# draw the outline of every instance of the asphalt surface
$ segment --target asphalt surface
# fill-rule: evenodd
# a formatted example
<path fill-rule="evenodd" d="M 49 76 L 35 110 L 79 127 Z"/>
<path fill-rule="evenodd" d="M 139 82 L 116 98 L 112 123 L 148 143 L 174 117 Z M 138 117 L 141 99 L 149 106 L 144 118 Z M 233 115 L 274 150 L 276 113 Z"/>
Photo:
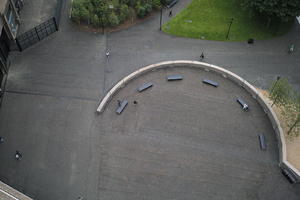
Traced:
<path fill-rule="evenodd" d="M 100 162 L 98 199 L 250 199 L 299 199 L 299 187 L 289 185 L 281 174 L 278 165 L 278 153 L 277 144 L 272 127 L 265 114 L 256 101 L 242 88 L 218 75 L 200 70 L 184 68 L 157 70 L 132 81 L 113 98 L 98 122 L 103 124 L 100 137 L 101 153 L 99 157 Z M 264 133 L 266 137 L 268 148 L 266 152 L 260 151 L 257 133 Z M 129 104 L 120 116 L 115 113 L 118 104 L 117 100 L 128 100 Z M 236 101 L 236 97 L 241 97 L 248 103 L 251 108 L 249 112 L 243 111 Z M 137 88 L 145 82 L 155 83 L 153 87 L 141 93 L 137 93 Z M 167 82 L 165 76 L 179 74 L 184 76 L 182 81 Z M 206 85 L 200 82 L 206 78 L 216 81 L 221 85 L 217 88 Z M 134 106 L 133 101 L 139 102 Z"/>
<path fill-rule="evenodd" d="M 43 22 L 54 16 L 57 3 L 57 0 L 51 0 L 53 1 L 45 0 L 40 0 L 38 1 L 34 0 L 30 0 L 32 1 L 28 1 L 24 2 L 24 6 L 20 13 L 20 17 L 21 23 L 19 28 L 18 35 L 19 35 L 33 28 Z"/>
<path fill-rule="evenodd" d="M 162 199 L 182 199 L 207 194 L 207 199 L 235 199 L 232 189 L 236 189 L 243 199 L 282 199 L 284 195 L 291 199 L 296 199 L 300 187 L 290 185 L 282 177 L 277 166 L 278 152 L 269 122 L 262 116 L 257 123 L 251 114 L 251 122 L 253 126 L 245 128 L 245 132 L 241 130 L 244 125 L 234 122 L 246 118 L 241 112 L 231 120 L 225 111 L 234 107 L 234 112 L 240 112 L 235 103 L 226 108 L 219 104 L 220 116 L 215 116 L 209 108 L 213 109 L 220 100 L 211 95 L 200 97 L 189 93 L 178 99 L 174 93 L 183 92 L 180 88 L 171 89 L 169 93 L 162 94 L 163 89 L 140 99 L 157 103 L 148 105 L 136 111 L 137 116 L 130 114 L 128 118 L 122 115 L 117 118 L 110 110 L 100 117 L 95 114 L 99 101 L 116 82 L 138 68 L 161 61 L 182 59 L 197 60 L 203 50 L 206 62 L 224 67 L 236 73 L 258 87 L 267 88 L 277 75 L 288 77 L 292 84 L 299 90 L 300 82 L 300 54 L 297 48 L 300 44 L 300 26 L 296 24 L 292 31 L 285 36 L 263 41 L 256 41 L 252 46 L 242 42 L 219 42 L 173 37 L 159 31 L 159 13 L 142 23 L 122 31 L 104 35 L 81 31 L 68 20 L 69 0 L 63 6 L 60 31 L 23 52 L 11 55 L 12 60 L 3 101 L 0 111 L 0 133 L 5 139 L 5 143 L 0 145 L 0 179 L 10 185 L 34 198 L 43 200 L 58 199 L 70 200 L 82 196 L 86 199 L 144 199 L 157 197 L 162 190 Z M 266 155 L 261 153 L 257 147 L 257 138 L 236 135 L 240 132 L 247 134 L 252 131 L 264 130 L 270 142 L 270 147 Z M 228 144 L 216 149 L 216 143 L 205 130 L 213 131 Z M 190 121 L 201 124 L 206 122 L 201 135 L 197 135 L 199 128 L 190 130 Z M 152 152 L 154 147 L 165 150 L 165 154 L 159 154 L 151 161 Z M 242 92 L 246 99 L 247 95 L 232 85 L 232 92 L 219 94 L 225 98 L 230 94 Z M 17 149 L 23 153 L 22 161 L 16 162 L 13 155 Z M 181 1 L 173 9 L 173 15 L 189 2 Z M 296 46 L 296 52 L 287 54 L 287 47 L 292 41 Z M 193 110 L 189 104 L 178 110 L 173 108 L 186 101 L 197 107 Z M 132 121 L 141 126 L 141 136 L 135 138 L 136 130 Z M 241 163 L 241 168 L 230 171 L 232 166 L 225 157 L 234 163 Z M 246 150 L 237 144 L 244 137 L 248 138 L 243 144 L 250 149 Z M 189 180 L 183 180 L 175 176 L 180 171 Z M 106 60 L 105 52 L 108 47 L 111 52 L 109 61 Z M 194 102 L 200 99 L 204 106 L 198 108 Z M 210 121 L 202 115 L 195 115 L 200 111 L 208 114 Z M 167 120 L 166 125 L 158 118 L 156 112 Z M 250 98 L 258 116 L 262 113 Z M 214 128 L 212 116 L 219 118 Z M 222 126 L 229 137 L 220 134 Z M 191 145 L 176 145 L 180 140 Z M 137 86 L 133 84 L 118 95 Z M 191 112 L 191 116 L 187 113 L 180 115 L 186 109 Z M 183 131 L 189 134 L 189 139 L 182 135 Z M 157 82 L 161 78 L 160 74 L 155 74 Z M 174 138 L 168 137 L 171 131 L 174 131 Z M 129 162 L 133 166 L 131 171 L 127 169 Z M 232 188 L 220 187 L 232 183 Z M 169 107 L 165 105 L 171 98 L 172 102 Z M 163 19 L 168 20 L 166 10 Z M 271 172 L 272 176 L 265 175 L 266 171 Z M 133 187 L 139 192 L 132 194 Z M 230 124 L 236 128 L 232 133 Z M 119 166 L 120 168 L 111 168 L 105 166 Z M 201 148 L 195 147 L 197 140 Z M 226 171 L 229 175 L 219 176 Z M 225 156 L 226 152 L 235 157 Z M 180 160 L 186 154 L 186 160 Z M 208 151 L 201 151 L 208 146 Z M 220 196 L 223 191 L 227 196 Z M 109 106 L 114 109 L 115 103 Z M 241 156 L 249 156 L 247 160 Z M 251 171 L 249 165 L 256 170 Z M 205 181 L 199 183 L 198 178 Z M 110 125 L 115 121 L 114 128 Z M 223 160 L 227 165 L 221 165 Z M 167 192 L 169 187 L 173 192 Z M 157 140 L 160 135 L 161 143 Z M 157 130 L 152 127 L 157 125 Z M 152 197 L 147 192 L 151 191 Z M 257 176 L 251 177 L 257 172 Z"/>

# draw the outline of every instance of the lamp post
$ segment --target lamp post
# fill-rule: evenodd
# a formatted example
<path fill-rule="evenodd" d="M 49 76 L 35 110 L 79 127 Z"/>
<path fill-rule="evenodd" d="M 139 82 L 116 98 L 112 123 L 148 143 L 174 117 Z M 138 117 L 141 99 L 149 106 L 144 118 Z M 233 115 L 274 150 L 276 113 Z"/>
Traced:
<path fill-rule="evenodd" d="M 162 28 L 162 22 L 163 18 L 162 20 L 163 16 L 163 8 L 165 7 L 166 3 L 165 1 L 167 0 L 160 0 L 161 7 L 160 10 L 160 24 L 159 29 L 161 32 Z"/>
<path fill-rule="evenodd" d="M 228 39 L 231 27 L 231 26 L 233 22 L 234 18 L 231 18 L 229 25 L 227 34 L 226 39 Z"/>
<path fill-rule="evenodd" d="M 103 13 L 101 13 L 101 21 L 100 19 L 101 22 L 102 34 L 104 34 L 104 26 L 103 17 Z"/>
<path fill-rule="evenodd" d="M 163 6 L 161 4 L 160 17 L 160 27 L 159 29 L 161 32 L 162 28 L 162 15 L 163 11 L 162 13 L 163 9 Z"/>

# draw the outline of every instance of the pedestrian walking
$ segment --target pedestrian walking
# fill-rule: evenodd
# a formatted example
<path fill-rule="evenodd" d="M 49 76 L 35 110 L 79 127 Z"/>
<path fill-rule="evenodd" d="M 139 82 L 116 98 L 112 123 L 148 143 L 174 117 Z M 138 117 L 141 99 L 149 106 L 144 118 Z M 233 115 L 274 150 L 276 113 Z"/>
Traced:
<path fill-rule="evenodd" d="M 106 57 L 109 58 L 110 52 L 108 48 L 106 52 Z"/>
<path fill-rule="evenodd" d="M 172 10 L 170 10 L 169 15 L 169 17 L 172 17 Z"/>
<path fill-rule="evenodd" d="M 4 142 L 4 138 L 0 136 L 0 144 Z"/>
<path fill-rule="evenodd" d="M 292 53 L 294 51 L 295 45 L 293 44 L 292 43 L 289 47 L 289 51 L 287 52 Z"/>
<path fill-rule="evenodd" d="M 17 160 L 21 160 L 22 156 L 22 154 L 18 151 L 16 151 L 15 156 L 16 161 Z"/>
<path fill-rule="evenodd" d="M 122 102 L 120 101 L 122 100 L 117 100 L 118 104 L 119 108 L 120 107 Z"/>
<path fill-rule="evenodd" d="M 135 99 L 133 102 L 134 105 L 137 105 L 138 103 Z"/>
<path fill-rule="evenodd" d="M 204 53 L 202 52 L 200 56 L 200 57 L 201 62 L 204 58 Z"/>

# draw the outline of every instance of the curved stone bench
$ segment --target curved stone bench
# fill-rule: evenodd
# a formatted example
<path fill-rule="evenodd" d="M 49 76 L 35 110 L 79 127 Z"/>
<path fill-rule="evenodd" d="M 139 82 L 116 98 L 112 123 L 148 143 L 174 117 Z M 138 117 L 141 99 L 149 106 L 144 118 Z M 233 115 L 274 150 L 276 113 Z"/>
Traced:
<path fill-rule="evenodd" d="M 284 134 L 279 122 L 275 113 L 271 107 L 260 93 L 250 84 L 248 82 L 237 75 L 223 68 L 213 65 L 206 63 L 196 61 L 180 60 L 176 61 L 168 61 L 150 65 L 142 68 L 130 74 L 118 82 L 105 96 L 101 101 L 97 109 L 97 113 L 102 113 L 112 97 L 122 88 L 129 82 L 134 79 L 146 73 L 159 69 L 171 67 L 189 67 L 201 69 L 207 71 L 211 71 L 217 73 L 230 80 L 231 80 L 239 85 L 252 95 L 252 96 L 261 106 L 268 117 L 276 134 L 278 142 L 279 154 L 279 166 L 283 169 L 288 170 L 295 178 L 300 183 L 300 171 L 287 161 L 286 144 Z"/>

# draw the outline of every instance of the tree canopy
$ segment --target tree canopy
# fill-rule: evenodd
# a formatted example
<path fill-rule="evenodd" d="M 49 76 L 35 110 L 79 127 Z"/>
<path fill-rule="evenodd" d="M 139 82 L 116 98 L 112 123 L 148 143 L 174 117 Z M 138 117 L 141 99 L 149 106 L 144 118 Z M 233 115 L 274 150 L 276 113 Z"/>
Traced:
<path fill-rule="evenodd" d="M 300 0 L 244 0 L 243 5 L 245 7 L 258 12 L 261 13 L 268 15 L 270 17 L 277 17 L 283 21 L 289 21 L 294 19 L 295 17 L 300 15 Z"/>
<path fill-rule="evenodd" d="M 104 28 L 105 27 L 116 26 L 128 19 L 132 15 L 142 18 L 149 14 L 152 10 L 156 10 L 160 8 L 161 4 L 160 0 L 99 0 L 73 0 L 72 6 L 72 10 L 71 14 L 72 20 L 79 24 L 82 23 L 96 27 L 100 27 Z"/>

